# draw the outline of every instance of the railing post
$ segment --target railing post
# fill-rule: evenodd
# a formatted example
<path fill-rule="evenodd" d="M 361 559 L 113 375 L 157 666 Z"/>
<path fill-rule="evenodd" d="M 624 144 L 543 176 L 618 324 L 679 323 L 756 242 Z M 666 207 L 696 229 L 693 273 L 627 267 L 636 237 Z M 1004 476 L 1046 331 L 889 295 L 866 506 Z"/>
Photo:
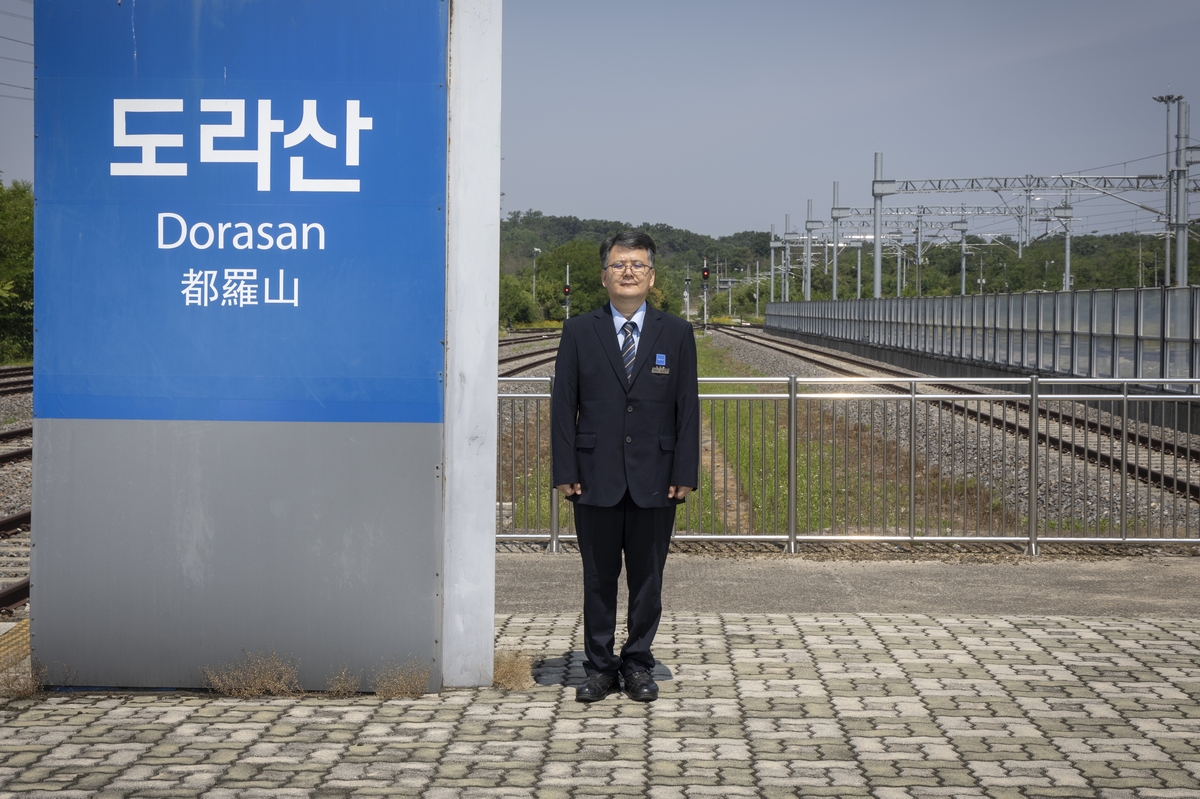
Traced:
<path fill-rule="evenodd" d="M 788 550 L 789 554 L 797 554 L 796 528 L 797 506 L 797 436 L 798 414 L 798 391 L 797 376 L 793 374 L 788 377 L 788 412 L 789 416 L 788 431 Z"/>
<path fill-rule="evenodd" d="M 1026 554 L 1032 556 L 1039 555 L 1038 540 L 1038 509 L 1037 505 L 1038 493 L 1038 451 L 1037 453 L 1039 404 L 1038 377 L 1035 373 L 1030 379 L 1029 432 L 1029 478 L 1028 523 L 1028 541 Z"/>
<path fill-rule="evenodd" d="M 915 515 L 916 509 L 915 486 L 916 458 L 916 381 L 912 381 L 910 385 L 909 442 L 910 455 L 909 460 L 909 530 L 910 540 L 915 540 Z"/>
<path fill-rule="evenodd" d="M 1127 538 L 1127 481 L 1128 477 L 1127 460 L 1128 452 L 1127 448 L 1128 442 L 1127 428 L 1129 421 L 1128 407 L 1129 399 L 1129 382 L 1122 382 L 1122 389 L 1121 453 L 1121 499 L 1120 506 L 1121 510 L 1120 525 L 1121 540 L 1124 542 Z"/>
<path fill-rule="evenodd" d="M 560 552 L 559 493 L 554 485 L 553 452 L 553 429 L 551 429 L 550 491 L 550 536 L 549 553 L 556 554 Z M 554 375 L 550 375 L 551 410 L 553 409 Z"/>

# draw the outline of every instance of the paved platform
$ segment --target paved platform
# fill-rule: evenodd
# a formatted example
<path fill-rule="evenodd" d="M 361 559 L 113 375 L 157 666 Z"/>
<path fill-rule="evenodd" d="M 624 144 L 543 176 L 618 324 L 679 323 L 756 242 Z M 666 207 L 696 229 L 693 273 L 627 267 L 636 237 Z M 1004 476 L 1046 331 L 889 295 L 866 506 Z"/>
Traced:
<path fill-rule="evenodd" d="M 581 677 L 580 618 L 565 614 L 498 617 L 498 645 L 537 654 L 536 687 L 526 691 L 462 690 L 411 700 L 231 700 L 191 694 L 130 695 L 70 694 L 0 706 L 0 796 L 113 797 L 312 797 L 397 795 L 431 797 L 727 796 L 980 797 L 1101 797 L 1108 799 L 1200 796 L 1200 619 L 930 615 L 675 614 L 665 618 L 658 639 L 662 698 L 646 706 L 615 696 L 593 706 L 574 703 L 572 684 Z"/>

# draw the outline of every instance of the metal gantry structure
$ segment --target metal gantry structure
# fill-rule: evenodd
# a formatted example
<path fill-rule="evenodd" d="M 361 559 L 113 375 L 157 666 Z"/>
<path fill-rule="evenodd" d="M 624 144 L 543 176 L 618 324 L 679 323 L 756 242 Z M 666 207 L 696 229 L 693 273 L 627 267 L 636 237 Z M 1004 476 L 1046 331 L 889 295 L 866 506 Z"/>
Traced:
<path fill-rule="evenodd" d="M 869 216 L 873 249 L 873 297 L 882 298 L 882 255 L 888 240 L 887 231 L 899 232 L 909 230 L 916 233 L 916 261 L 919 275 L 926 230 L 949 230 L 960 233 L 961 261 L 961 294 L 966 295 L 967 218 L 983 216 L 1009 217 L 1017 221 L 1019 233 L 1017 238 L 1018 258 L 1031 241 L 1033 221 L 1060 224 L 1065 234 L 1063 290 L 1071 290 L 1073 282 L 1070 267 L 1071 223 L 1074 215 L 1070 198 L 1086 194 L 1106 195 L 1163 216 L 1175 239 L 1175 286 L 1188 285 L 1188 192 L 1200 192 L 1200 179 L 1189 179 L 1188 167 L 1200 161 L 1200 146 L 1190 145 L 1188 103 L 1180 96 L 1154 97 L 1168 107 L 1168 169 L 1166 175 L 1075 175 L 950 178 L 896 180 L 883 178 L 883 153 L 875 153 L 872 208 L 845 207 L 839 204 L 839 184 L 834 182 L 830 223 L 813 219 L 810 199 L 803 237 L 791 229 L 789 217 L 782 238 L 771 233 L 772 300 L 774 301 L 775 249 L 782 249 L 783 300 L 790 300 L 791 247 L 804 244 L 803 279 L 804 299 L 810 301 L 813 234 L 830 229 L 833 248 L 833 299 L 838 299 L 838 258 L 844 226 L 863 227 L 861 220 Z M 1021 204 L 990 206 L 917 205 L 885 208 L 884 199 L 893 195 L 961 193 L 965 192 L 1013 193 L 1024 196 Z M 1166 192 L 1166 207 L 1162 212 L 1120 195 L 1131 192 Z M 1032 205 L 1036 194 L 1062 195 L 1063 200 L 1055 205 L 1036 210 Z M 1170 146 L 1169 112 L 1171 103 L 1177 106 L 1176 145 L 1172 154 Z M 902 251 L 897 254 L 897 293 L 903 289 Z M 958 217 L 948 224 L 937 218 Z"/>

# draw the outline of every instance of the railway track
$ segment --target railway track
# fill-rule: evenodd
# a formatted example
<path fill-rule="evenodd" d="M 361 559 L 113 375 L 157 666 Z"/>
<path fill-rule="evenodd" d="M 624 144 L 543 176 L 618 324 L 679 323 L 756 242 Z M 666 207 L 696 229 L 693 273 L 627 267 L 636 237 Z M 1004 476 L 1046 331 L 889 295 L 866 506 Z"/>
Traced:
<path fill-rule="evenodd" d="M 33 388 L 33 371 L 31 366 L 17 366 L 13 367 L 0 367 L 0 395 L 7 395 L 30 392 Z"/>
<path fill-rule="evenodd" d="M 556 331 L 547 331 L 543 333 L 538 333 L 518 335 L 510 335 L 499 340 L 499 347 L 505 347 L 512 346 L 526 343 L 556 340 L 561 337 L 561 333 Z"/>
<path fill-rule="evenodd" d="M 31 511 L 27 509 L 0 520 L 0 618 L 10 616 L 29 601 L 30 590 L 29 571 L 30 547 L 30 527 Z"/>
<path fill-rule="evenodd" d="M 512 355 L 499 358 L 498 363 L 500 367 L 499 377 L 510 377 L 517 376 L 528 370 L 554 362 L 557 355 L 558 346 L 556 343 L 553 347 L 549 347 L 526 351 Z"/>
<path fill-rule="evenodd" d="M 969 419 L 1027 438 L 1032 434 L 1049 449 L 1071 455 L 1200 502 L 1200 448 L 1180 445 L 1141 431 L 1125 433 L 1124 456 L 1113 454 L 1122 450 L 1122 429 L 1088 413 L 1069 413 L 1039 406 L 1037 422 L 1030 426 L 1030 403 L 1005 401 L 1002 413 L 982 410 L 982 399 L 972 408 L 967 401 L 940 400 L 937 404 Z M 802 343 L 771 337 L 750 328 L 715 327 L 722 334 L 736 337 L 767 349 L 798 358 L 833 373 L 846 376 L 895 378 L 908 382 L 915 378 L 923 378 L 918 385 L 940 393 L 966 393 L 962 385 L 940 383 L 934 378 L 843 353 L 834 355 Z M 899 394 L 909 394 L 909 388 L 879 384 L 877 388 Z M 1085 431 L 1084 444 L 1076 440 L 1075 431 Z M 1043 401 L 1054 402 L 1053 395 L 1046 395 Z M 1094 444 L 1087 443 L 1089 437 L 1095 440 Z M 1065 427 L 1072 434 L 1063 435 Z M 1107 438 L 1108 447 L 1101 443 Z"/>

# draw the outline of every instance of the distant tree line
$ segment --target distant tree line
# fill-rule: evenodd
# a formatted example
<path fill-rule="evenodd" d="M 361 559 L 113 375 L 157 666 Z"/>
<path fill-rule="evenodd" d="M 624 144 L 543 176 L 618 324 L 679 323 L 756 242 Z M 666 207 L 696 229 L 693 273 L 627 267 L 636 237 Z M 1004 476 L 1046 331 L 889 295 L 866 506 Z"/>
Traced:
<path fill-rule="evenodd" d="M 648 232 L 659 246 L 655 286 L 649 302 L 662 309 L 682 316 L 684 279 L 690 271 L 692 314 L 699 314 L 702 293 L 699 269 L 707 256 L 710 270 L 709 316 L 725 316 L 730 306 L 729 293 L 718 290 L 717 277 L 733 277 L 732 302 L 733 316 L 754 318 L 757 292 L 759 313 L 763 313 L 770 296 L 770 241 L 768 232 L 748 231 L 717 238 L 661 224 L 634 224 L 605 220 L 583 220 L 570 216 L 548 216 L 536 211 L 511 212 L 501 225 L 500 292 L 500 324 L 510 326 L 564 318 L 563 293 L 567 262 L 571 264 L 571 314 L 576 315 L 600 306 L 608 299 L 599 279 L 598 243 L 619 230 L 638 229 Z M 968 235 L 966 281 L 968 294 L 1061 290 L 1065 260 L 1065 236 L 1060 234 L 1041 237 L 1019 251 L 1015 240 L 1004 236 L 988 239 Z M 1163 236 L 1120 232 L 1112 235 L 1072 235 L 1071 264 L 1074 289 L 1160 286 L 1172 279 L 1174 266 L 1164 264 Z M 903 250 L 905 277 L 900 294 L 930 296 L 958 295 L 961 289 L 961 244 L 956 240 L 927 244 L 919 270 L 911 242 Z M 831 299 L 833 286 L 831 248 L 813 248 L 812 299 Z M 857 296 L 856 252 L 845 248 L 839 255 L 838 297 L 845 300 Z M 895 246 L 886 246 L 883 255 L 882 296 L 897 296 L 897 255 Z M 863 297 L 871 297 L 873 289 L 873 254 L 869 243 L 863 248 Z M 1193 284 L 1200 284 L 1200 238 L 1194 235 L 1189 250 L 1189 276 Z M 803 247 L 792 248 L 793 281 L 791 299 L 799 299 Z M 532 293 L 534 248 L 538 248 L 536 300 Z M 775 298 L 782 300 L 781 274 L 776 273 Z M 754 283 L 756 263 L 761 279 Z"/>
<path fill-rule="evenodd" d="M 0 180 L 0 363 L 29 362 L 33 351 L 33 196 L 31 183 L 24 181 L 14 181 L 6 188 Z"/>
<path fill-rule="evenodd" d="M 702 264 L 707 257 L 713 276 L 710 281 L 715 289 L 718 262 L 723 275 L 728 273 L 739 279 L 752 274 L 756 260 L 761 263 L 766 274 L 770 257 L 768 232 L 747 231 L 717 238 L 662 224 L 633 224 L 607 220 L 583 220 L 570 216 L 549 216 L 533 210 L 525 212 L 513 211 L 501 224 L 500 269 L 500 322 L 505 325 L 518 325 L 540 320 L 560 320 L 564 318 L 563 293 L 568 262 L 571 267 L 571 315 L 585 313 L 606 303 L 607 294 L 600 282 L 599 244 L 604 238 L 622 230 L 635 229 L 645 231 L 654 239 L 658 249 L 655 265 L 655 285 L 648 302 L 661 309 L 682 316 L 685 280 L 690 274 L 693 312 L 699 305 Z M 534 247 L 538 248 L 535 299 L 532 292 Z"/>

